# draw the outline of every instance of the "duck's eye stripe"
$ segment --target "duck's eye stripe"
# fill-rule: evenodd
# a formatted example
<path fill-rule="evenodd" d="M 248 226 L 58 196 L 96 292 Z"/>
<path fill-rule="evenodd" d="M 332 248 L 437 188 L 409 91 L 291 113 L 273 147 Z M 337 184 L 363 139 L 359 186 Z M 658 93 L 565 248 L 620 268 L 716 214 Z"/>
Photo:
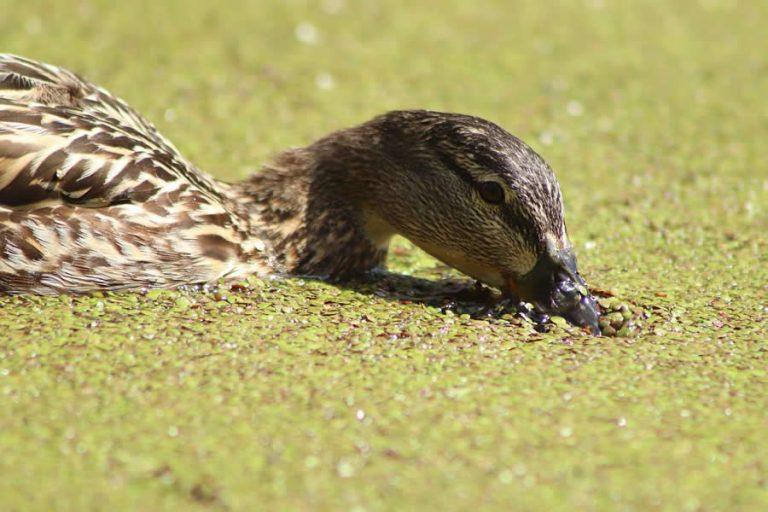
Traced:
<path fill-rule="evenodd" d="M 470 185 L 472 186 L 476 186 L 476 182 L 468 171 L 458 164 L 449 156 L 441 152 L 438 152 L 438 156 L 441 161 L 445 166 Z"/>
<path fill-rule="evenodd" d="M 438 155 L 442 163 L 449 169 L 471 186 L 477 188 L 482 198 L 486 201 L 492 204 L 501 204 L 505 199 L 504 191 L 501 185 L 494 181 L 477 182 L 467 170 L 457 163 L 449 156 L 441 152 Z"/>

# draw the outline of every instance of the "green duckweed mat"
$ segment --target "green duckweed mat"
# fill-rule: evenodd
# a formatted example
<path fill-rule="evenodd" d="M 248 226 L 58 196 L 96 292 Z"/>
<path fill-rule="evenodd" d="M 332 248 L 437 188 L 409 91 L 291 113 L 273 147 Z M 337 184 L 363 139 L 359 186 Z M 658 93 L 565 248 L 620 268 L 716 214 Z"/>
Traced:
<path fill-rule="evenodd" d="M 494 120 L 533 145 L 555 168 L 564 190 L 569 230 L 589 283 L 648 315 L 629 337 L 589 338 L 559 326 L 544 334 L 515 319 L 477 315 L 469 283 L 400 239 L 391 260 L 394 277 L 344 288 L 305 280 L 252 280 L 234 290 L 113 294 L 88 297 L 3 297 L 0 305 L 0 510 L 638 510 L 768 510 L 768 236 L 768 96 L 768 3 L 723 0 L 619 2 L 596 0 L 552 2 L 377 1 L 147 2 L 5 0 L 0 18 L 0 49 L 72 68 L 126 99 L 160 127 L 192 161 L 220 178 L 237 179 L 256 169 L 270 155 L 390 109 L 418 107 L 470 113 Z"/>

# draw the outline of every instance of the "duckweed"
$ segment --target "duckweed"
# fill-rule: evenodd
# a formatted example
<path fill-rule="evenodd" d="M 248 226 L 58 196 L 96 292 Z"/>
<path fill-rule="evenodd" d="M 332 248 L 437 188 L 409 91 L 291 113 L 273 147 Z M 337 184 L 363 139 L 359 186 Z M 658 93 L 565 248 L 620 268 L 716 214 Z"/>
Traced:
<path fill-rule="evenodd" d="M 545 319 L 497 302 L 495 296 L 398 239 L 390 258 L 392 273 L 344 287 L 308 279 L 249 279 L 234 286 L 73 297 L 1 297 L 0 306 L 0 508 L 7 510 L 613 510 L 763 510 L 768 509 L 766 419 L 768 288 L 768 172 L 764 164 L 768 39 L 766 2 L 695 1 L 597 2 L 503 2 L 343 2 L 126 2 L 41 0 L 15 3 L 0 16 L 1 49 L 65 65 L 120 94 L 157 124 L 191 161 L 223 178 L 240 178 L 280 148 L 298 145 L 391 108 L 416 106 L 475 114 L 494 120 L 534 146 L 549 162 L 562 183 L 569 232 L 585 278 L 601 303 L 604 337 L 588 336 L 556 317 Z"/>
<path fill-rule="evenodd" d="M 599 326 L 602 334 L 606 336 L 614 336 L 625 337 L 638 334 L 644 325 L 643 322 L 648 319 L 650 315 L 641 307 L 632 305 L 615 297 L 602 298 L 597 301 L 601 311 L 601 317 L 599 321 Z"/>

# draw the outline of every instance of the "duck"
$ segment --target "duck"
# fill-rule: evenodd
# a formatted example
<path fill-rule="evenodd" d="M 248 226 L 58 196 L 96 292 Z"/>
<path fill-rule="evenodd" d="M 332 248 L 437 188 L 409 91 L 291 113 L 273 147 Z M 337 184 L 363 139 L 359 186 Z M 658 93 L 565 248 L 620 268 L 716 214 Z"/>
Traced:
<path fill-rule="evenodd" d="M 545 313 L 562 315 L 570 322 L 597 334 L 599 311 L 580 273 L 565 224 L 563 197 L 553 170 L 531 147 L 491 121 L 470 115 L 422 110 L 391 111 L 354 127 L 336 131 L 306 146 L 284 150 L 246 179 L 233 183 L 218 180 L 196 168 L 152 124 L 121 99 L 64 68 L 5 53 L 0 56 L 0 292 L 6 294 L 79 294 L 97 291 L 166 288 L 243 279 L 251 275 L 313 276 L 340 282 L 354 280 L 384 267 L 391 239 L 399 234 L 438 260 L 516 300 L 529 302 Z"/>

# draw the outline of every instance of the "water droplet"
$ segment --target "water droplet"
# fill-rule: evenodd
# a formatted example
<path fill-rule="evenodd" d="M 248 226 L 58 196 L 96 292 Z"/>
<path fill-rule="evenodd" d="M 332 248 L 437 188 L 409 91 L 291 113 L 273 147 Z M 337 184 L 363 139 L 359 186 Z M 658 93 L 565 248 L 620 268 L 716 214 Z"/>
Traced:
<path fill-rule="evenodd" d="M 319 33 L 317 28 L 312 24 L 308 22 L 303 22 L 296 26 L 295 31 L 295 35 L 297 39 L 301 42 L 309 45 L 313 45 L 317 43 L 319 38 Z"/>
<path fill-rule="evenodd" d="M 322 10 L 328 14 L 336 14 L 341 11 L 344 7 L 344 0 L 323 0 L 321 6 Z"/>
<path fill-rule="evenodd" d="M 503 484 L 507 484 L 511 483 L 514 479 L 514 475 L 512 471 L 505 469 L 500 472 L 497 477 L 499 481 Z"/>
<path fill-rule="evenodd" d="M 321 73 L 316 76 L 315 83 L 318 88 L 322 90 L 332 90 L 335 86 L 335 81 L 333 77 L 330 73 Z"/>
<path fill-rule="evenodd" d="M 575 100 L 572 100 L 567 103 L 566 108 L 567 113 L 572 116 L 576 117 L 580 116 L 584 113 L 584 109 L 583 105 L 579 102 Z"/>
<path fill-rule="evenodd" d="M 353 476 L 355 472 L 355 469 L 353 465 L 349 460 L 345 459 L 341 459 L 337 465 L 336 469 L 338 474 L 342 478 L 349 478 Z"/>

